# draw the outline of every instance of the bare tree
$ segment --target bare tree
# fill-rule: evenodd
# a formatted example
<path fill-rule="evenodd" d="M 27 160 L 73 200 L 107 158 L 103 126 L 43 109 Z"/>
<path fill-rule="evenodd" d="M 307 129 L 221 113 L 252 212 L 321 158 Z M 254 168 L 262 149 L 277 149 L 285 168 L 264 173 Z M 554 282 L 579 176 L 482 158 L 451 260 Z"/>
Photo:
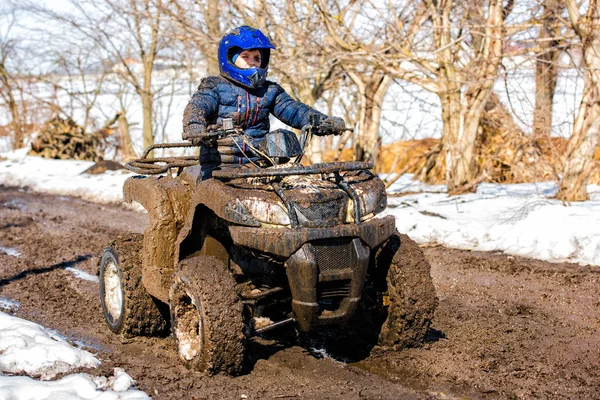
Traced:
<path fill-rule="evenodd" d="M 129 107 L 125 84 L 121 82 L 116 82 L 118 89 L 115 94 L 118 100 L 118 106 L 120 116 L 118 120 L 118 124 L 119 140 L 118 147 L 121 151 L 121 157 L 123 161 L 128 161 L 137 157 L 137 155 L 131 139 L 130 128 L 130 122 L 127 114 L 127 110 Z"/>
<path fill-rule="evenodd" d="M 567 202 L 588 200 L 586 183 L 592 171 L 594 150 L 600 143 L 600 4 L 598 0 L 588 0 L 585 14 L 580 13 L 578 3 L 574 0 L 566 0 L 566 6 L 571 24 L 580 39 L 582 48 L 584 81 L 583 94 L 580 105 L 574 124 L 572 133 L 568 143 L 565 163 L 557 197 Z"/>
<path fill-rule="evenodd" d="M 68 109 L 61 105 L 59 101 L 52 105 L 59 110 L 65 115 L 72 116 L 82 111 L 83 115 L 80 124 L 87 131 L 97 128 L 98 122 L 91 113 L 96 106 L 108 74 L 107 65 L 98 53 L 98 46 L 71 46 L 49 51 L 47 57 L 49 62 L 56 66 L 52 75 L 43 79 L 40 83 L 50 83 L 56 90 L 64 93 L 68 103 Z M 112 119 L 114 115 L 106 116 L 106 119 Z"/>
<path fill-rule="evenodd" d="M 381 24 L 365 22 L 365 14 L 370 2 L 364 3 L 353 1 L 344 2 L 320 0 L 315 0 L 315 4 L 326 28 L 328 35 L 326 49 L 330 57 L 337 59 L 341 68 L 353 83 L 358 97 L 358 111 L 356 140 L 354 146 L 354 156 L 356 160 L 375 162 L 377 158 L 380 144 L 379 131 L 383 100 L 393 80 L 391 75 L 379 67 L 369 59 L 368 54 L 386 47 L 387 43 L 381 41 L 384 37 L 385 21 Z"/>
<path fill-rule="evenodd" d="M 122 1 L 104 0 L 79 0 L 71 2 L 75 11 L 71 14 L 57 12 L 29 3 L 22 3 L 23 8 L 46 19 L 48 18 L 64 26 L 64 35 L 79 35 L 81 43 L 93 43 L 101 47 L 105 53 L 106 57 L 116 63 L 115 71 L 133 88 L 142 101 L 143 141 L 145 147 L 154 143 L 153 120 L 153 103 L 155 94 L 159 90 L 153 86 L 153 72 L 157 56 L 168 47 L 173 36 L 170 32 L 172 28 L 162 10 L 164 0 L 126 0 Z"/>
<path fill-rule="evenodd" d="M 359 97 L 358 136 L 354 148 L 355 159 L 363 161 L 375 162 L 379 153 L 380 144 L 379 129 L 380 125 L 383 101 L 392 81 L 392 77 L 380 71 L 376 70 L 366 74 L 346 69 L 345 70 L 358 90 Z"/>
<path fill-rule="evenodd" d="M 564 35 L 561 31 L 560 16 L 564 8 L 564 2 L 556 0 L 544 0 L 542 5 L 543 9 L 541 20 L 542 25 L 539 30 L 538 41 L 539 50 L 536 59 L 536 89 L 535 104 L 533 120 L 533 132 L 534 138 L 546 137 L 550 135 L 552 124 L 553 100 L 557 82 L 558 74 L 558 59 L 562 50 L 562 43 Z"/>
<path fill-rule="evenodd" d="M 225 2 L 217 0 L 173 0 L 163 7 L 162 11 L 169 16 L 178 28 L 176 33 L 176 37 L 179 42 L 186 42 L 185 46 L 191 49 L 198 48 L 206 65 L 206 71 L 208 75 L 219 75 L 219 68 L 217 56 L 218 45 L 219 41 L 223 34 L 221 27 L 221 21 L 224 14 L 230 19 L 234 17 L 223 9 L 226 5 Z M 199 60 L 195 59 L 194 64 Z"/>
<path fill-rule="evenodd" d="M 350 18 L 342 12 L 350 6 L 359 7 L 355 1 L 348 1 L 346 7 L 338 7 L 335 12 L 327 12 L 323 0 L 317 0 L 321 11 L 326 18 L 329 34 L 340 49 L 346 47 L 347 58 L 374 66 L 381 72 L 374 74 L 362 74 L 363 78 L 380 75 L 409 81 L 437 94 L 441 103 L 443 127 L 442 150 L 445 155 L 446 177 L 449 192 L 454 192 L 472 183 L 476 177 L 475 146 L 481 117 L 492 90 L 503 51 L 505 32 L 504 22 L 513 5 L 511 0 L 504 6 L 502 0 L 492 0 L 468 3 L 449 0 L 392 2 L 360 2 L 363 11 L 362 18 Z M 366 93 L 375 98 L 378 93 L 371 88 Z M 368 36 L 362 31 L 373 23 Z M 478 20 L 473 15 L 482 16 Z"/>
<path fill-rule="evenodd" d="M 11 60 L 13 65 L 19 62 L 14 58 L 17 56 L 18 48 L 17 40 L 11 37 L 11 31 L 16 21 L 16 16 L 14 8 L 3 10 L 0 19 L 3 23 L 3 27 L 0 31 L 0 97 L 8 109 L 10 116 L 10 123 L 13 133 L 13 139 L 12 144 L 13 148 L 19 148 L 23 146 L 24 142 L 24 130 L 21 112 L 18 102 L 19 80 L 18 73 L 11 69 Z"/>
<path fill-rule="evenodd" d="M 446 155 L 446 180 L 449 192 L 456 191 L 475 180 L 475 144 L 480 120 L 493 86 L 503 49 L 505 11 L 501 0 L 490 0 L 487 4 L 487 17 L 484 25 L 470 27 L 470 35 L 475 39 L 480 39 L 481 47 L 463 52 L 462 42 L 466 39 L 468 34 L 460 30 L 461 24 L 457 26 L 454 14 L 458 11 L 453 1 L 431 2 L 427 0 L 426 5 L 429 10 L 432 24 L 437 66 L 440 72 L 437 77 L 438 91 L 442 106 L 442 118 L 444 129 L 442 140 Z"/>

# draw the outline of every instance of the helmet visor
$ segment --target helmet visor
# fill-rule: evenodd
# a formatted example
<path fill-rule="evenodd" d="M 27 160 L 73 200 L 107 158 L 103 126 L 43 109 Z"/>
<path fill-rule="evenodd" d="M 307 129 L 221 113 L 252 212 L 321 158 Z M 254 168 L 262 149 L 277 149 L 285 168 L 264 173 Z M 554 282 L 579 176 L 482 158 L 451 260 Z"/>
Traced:
<path fill-rule="evenodd" d="M 261 54 L 261 63 L 260 68 L 265 70 L 268 66 L 270 57 L 270 48 L 259 48 L 243 49 L 239 47 L 233 47 L 227 50 L 227 61 L 234 66 L 238 56 L 244 51 L 249 51 L 258 50 Z"/>

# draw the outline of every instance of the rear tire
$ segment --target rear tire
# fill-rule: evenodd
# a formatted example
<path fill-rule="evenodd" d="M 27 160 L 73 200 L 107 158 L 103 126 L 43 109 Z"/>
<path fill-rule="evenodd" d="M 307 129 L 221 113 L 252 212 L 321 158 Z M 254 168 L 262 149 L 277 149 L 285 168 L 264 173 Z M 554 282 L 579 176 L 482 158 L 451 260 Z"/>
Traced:
<path fill-rule="evenodd" d="M 105 320 L 110 330 L 117 334 L 121 334 L 126 337 L 145 336 L 153 336 L 166 333 L 167 321 L 162 314 L 159 307 L 162 304 L 148 293 L 142 283 L 141 253 L 143 245 L 143 234 L 133 234 L 122 238 L 115 239 L 104 250 L 99 262 L 99 271 L 100 293 L 102 308 Z"/>
<path fill-rule="evenodd" d="M 172 331 L 180 359 L 186 367 L 213 375 L 220 372 L 234 375 L 240 372 L 244 360 L 245 344 L 243 329 L 242 304 L 235 291 L 236 282 L 225 264 L 211 256 L 197 256 L 181 261 L 169 293 Z"/>

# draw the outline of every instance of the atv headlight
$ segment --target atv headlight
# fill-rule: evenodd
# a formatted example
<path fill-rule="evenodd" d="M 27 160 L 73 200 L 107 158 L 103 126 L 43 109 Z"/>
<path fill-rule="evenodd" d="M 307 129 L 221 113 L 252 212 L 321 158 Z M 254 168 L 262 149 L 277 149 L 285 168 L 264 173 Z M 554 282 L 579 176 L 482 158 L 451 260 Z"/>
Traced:
<path fill-rule="evenodd" d="M 279 203 L 270 202 L 262 200 L 258 201 L 253 199 L 245 199 L 241 200 L 245 207 L 252 216 L 261 223 L 273 225 L 281 225 L 283 226 L 290 225 L 290 220 L 286 209 Z"/>
<path fill-rule="evenodd" d="M 353 208 L 359 207 L 362 221 L 368 220 L 385 209 L 387 205 L 387 196 L 384 184 L 379 178 L 361 171 L 359 174 L 347 176 L 347 181 L 349 186 L 353 192 L 357 201 L 352 203 L 352 207 L 349 206 L 347 220 L 354 221 L 354 212 Z"/>

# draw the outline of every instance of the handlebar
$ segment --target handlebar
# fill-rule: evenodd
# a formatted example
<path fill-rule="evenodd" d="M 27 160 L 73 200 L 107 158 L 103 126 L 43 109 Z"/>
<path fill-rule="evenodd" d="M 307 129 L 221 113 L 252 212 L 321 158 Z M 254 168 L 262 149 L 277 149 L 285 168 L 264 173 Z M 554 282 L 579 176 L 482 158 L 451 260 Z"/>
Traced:
<path fill-rule="evenodd" d="M 129 162 L 125 164 L 126 168 L 136 173 L 145 175 L 154 174 L 161 174 L 166 172 L 172 168 L 183 168 L 199 164 L 198 156 L 182 156 L 149 158 L 148 156 L 154 149 L 198 147 L 201 143 L 195 143 L 185 142 L 183 143 L 175 143 L 155 144 L 148 147 L 143 153 L 140 158 Z M 234 126 L 232 118 L 222 119 L 221 125 L 213 125 L 209 126 L 207 132 L 201 136 L 187 138 L 189 140 L 198 139 L 202 142 L 212 142 L 226 137 L 237 136 L 246 142 L 244 130 L 239 127 Z M 302 150 L 300 155 L 296 158 L 295 162 L 299 163 L 303 155 L 308 140 L 315 130 L 319 128 L 320 120 L 319 114 L 310 117 L 309 123 L 301 128 L 301 142 Z M 314 169 L 309 169 L 294 167 L 296 168 L 282 175 L 299 175 L 313 173 Z M 259 155 L 272 164 L 276 166 L 276 162 L 263 152 L 251 145 L 248 146 L 255 154 Z M 255 176 L 253 177 L 280 175 L 281 172 L 267 171 L 263 174 L 245 171 L 242 175 Z M 356 169 L 368 169 L 372 168 L 365 165 L 350 165 L 351 170 Z M 330 167 L 323 169 L 326 165 L 321 165 L 318 171 L 330 171 Z M 346 131 L 353 131 L 353 128 L 345 128 L 338 133 L 340 134 Z M 224 175 L 220 178 L 225 179 L 233 179 L 233 177 Z"/>

